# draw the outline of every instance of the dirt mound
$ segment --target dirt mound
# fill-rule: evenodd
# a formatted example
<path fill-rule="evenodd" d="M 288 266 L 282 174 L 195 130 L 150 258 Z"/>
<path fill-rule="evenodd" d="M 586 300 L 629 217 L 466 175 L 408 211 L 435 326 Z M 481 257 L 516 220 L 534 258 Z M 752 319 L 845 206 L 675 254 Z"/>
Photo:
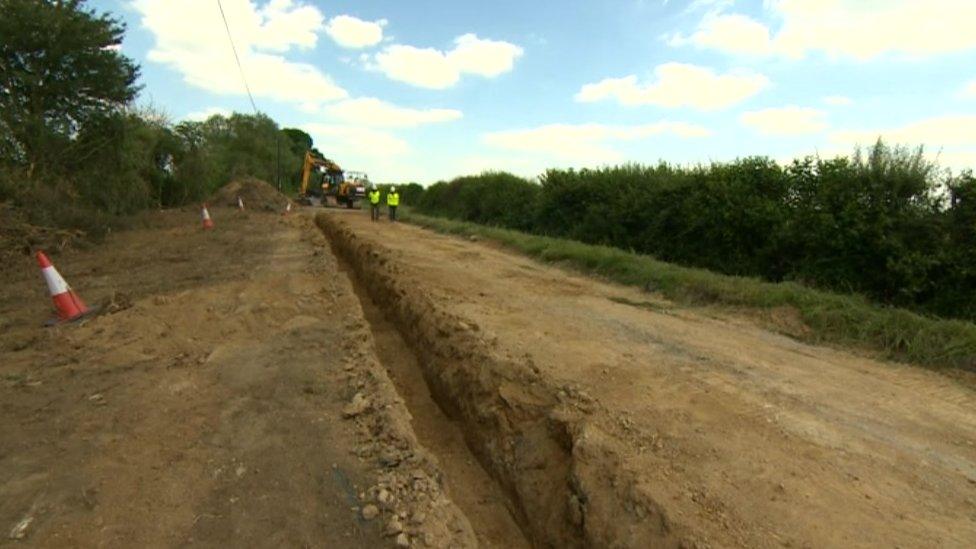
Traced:
<path fill-rule="evenodd" d="M 237 207 L 237 201 L 239 196 L 243 201 L 246 209 L 254 210 L 275 211 L 283 210 L 290 199 L 278 191 L 271 184 L 256 178 L 246 178 L 233 181 L 222 187 L 210 197 L 209 203 L 214 205 L 221 206 Z"/>
<path fill-rule="evenodd" d="M 0 263 L 6 264 L 16 256 L 30 255 L 34 250 L 41 249 L 48 251 L 61 251 L 75 240 L 84 236 L 84 232 L 76 230 L 72 231 L 31 224 L 24 213 L 9 203 L 0 203 Z"/>

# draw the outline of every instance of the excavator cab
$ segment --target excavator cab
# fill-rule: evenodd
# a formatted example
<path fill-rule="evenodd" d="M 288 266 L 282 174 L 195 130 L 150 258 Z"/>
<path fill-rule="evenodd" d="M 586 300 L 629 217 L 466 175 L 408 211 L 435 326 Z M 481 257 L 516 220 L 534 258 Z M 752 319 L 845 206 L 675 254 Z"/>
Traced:
<path fill-rule="evenodd" d="M 301 187 L 300 192 L 302 202 L 310 206 L 315 199 L 324 206 L 338 206 L 343 205 L 349 208 L 357 207 L 357 203 L 365 197 L 366 189 L 369 185 L 368 176 L 363 172 L 345 172 L 334 162 L 328 159 L 316 156 L 309 150 L 305 154 Z M 313 183 L 311 179 L 320 180 L 321 184 Z"/>
<path fill-rule="evenodd" d="M 337 164 L 326 158 L 321 158 L 315 155 L 310 151 L 306 151 L 303 164 L 302 179 L 300 191 L 300 201 L 307 205 L 312 205 L 316 201 L 326 205 L 329 194 L 335 196 L 336 190 L 344 183 L 343 171 Z"/>

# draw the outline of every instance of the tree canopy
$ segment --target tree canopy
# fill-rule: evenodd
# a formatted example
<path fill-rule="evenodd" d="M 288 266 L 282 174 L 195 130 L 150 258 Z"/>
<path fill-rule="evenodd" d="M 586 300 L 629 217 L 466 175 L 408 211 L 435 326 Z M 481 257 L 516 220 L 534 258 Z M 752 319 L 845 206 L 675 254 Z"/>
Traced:
<path fill-rule="evenodd" d="M 0 152 L 6 160 L 26 165 L 31 172 L 41 161 L 51 165 L 66 155 L 84 154 L 71 139 L 88 122 L 119 110 L 134 98 L 139 89 L 136 84 L 139 74 L 138 66 L 119 51 L 125 28 L 122 22 L 106 14 L 87 8 L 82 0 L 0 0 L 0 123 L 4 129 Z M 99 143 L 85 144 L 97 147 Z"/>

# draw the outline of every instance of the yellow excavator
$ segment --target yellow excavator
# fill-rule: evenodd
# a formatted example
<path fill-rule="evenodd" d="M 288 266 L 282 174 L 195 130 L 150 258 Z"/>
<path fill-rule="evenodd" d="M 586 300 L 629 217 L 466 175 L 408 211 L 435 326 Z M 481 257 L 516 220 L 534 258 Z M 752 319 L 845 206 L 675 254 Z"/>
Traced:
<path fill-rule="evenodd" d="M 365 196 L 365 190 L 355 183 L 346 181 L 343 170 L 334 162 L 328 159 L 317 157 L 310 150 L 305 152 L 300 193 L 302 202 L 309 205 L 313 204 L 313 197 L 317 197 L 322 206 L 335 206 L 344 205 L 348 208 L 353 208 L 358 200 Z M 320 189 L 310 183 L 313 172 L 322 174 L 321 185 Z"/>

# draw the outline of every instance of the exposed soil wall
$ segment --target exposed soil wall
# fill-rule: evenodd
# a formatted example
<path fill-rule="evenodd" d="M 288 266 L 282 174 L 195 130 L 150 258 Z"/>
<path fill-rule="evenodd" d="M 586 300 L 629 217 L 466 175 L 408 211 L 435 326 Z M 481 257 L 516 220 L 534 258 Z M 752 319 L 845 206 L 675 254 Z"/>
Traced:
<path fill-rule="evenodd" d="M 693 545 L 689 532 L 669 518 L 660 505 L 635 482 L 635 476 L 623 468 L 614 439 L 587 419 L 593 403 L 582 393 L 558 386 L 542 378 L 530 358 L 504 356 L 496 343 L 477 326 L 438 309 L 426 293 L 411 286 L 400 276 L 394 251 L 357 238 L 356 234 L 336 216 L 322 213 L 315 220 L 329 238 L 336 252 L 347 260 L 375 302 L 384 309 L 420 358 L 424 375 L 435 399 L 446 412 L 464 425 L 469 446 L 508 494 L 513 514 L 538 547 L 676 547 Z"/>

